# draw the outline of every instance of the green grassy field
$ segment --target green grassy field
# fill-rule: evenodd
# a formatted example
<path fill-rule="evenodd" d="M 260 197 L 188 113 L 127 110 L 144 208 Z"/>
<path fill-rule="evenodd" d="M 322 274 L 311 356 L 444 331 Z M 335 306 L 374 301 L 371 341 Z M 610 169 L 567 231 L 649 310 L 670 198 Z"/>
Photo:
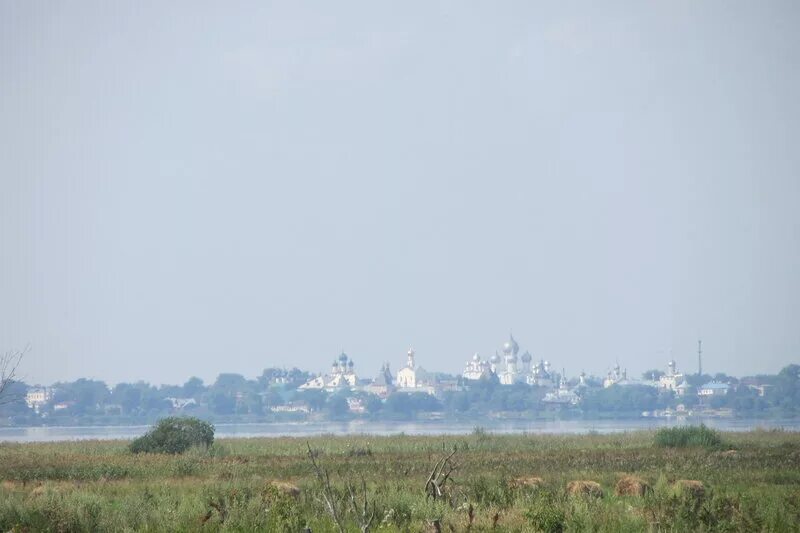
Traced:
<path fill-rule="evenodd" d="M 478 431 L 469 436 L 316 437 L 308 441 L 318 463 L 330 478 L 330 492 L 318 479 L 307 452 L 307 439 L 271 438 L 218 440 L 209 450 L 192 450 L 180 456 L 130 454 L 126 442 L 107 441 L 31 444 L 0 444 L 0 531 L 254 531 L 340 531 L 324 498 L 329 498 L 345 531 L 359 531 L 364 520 L 364 486 L 366 490 L 366 516 L 374 515 L 369 531 L 800 531 L 800 433 L 773 431 L 723 434 L 722 446 L 673 448 L 656 446 L 653 432 L 606 435 L 564 436 L 521 435 L 497 436 Z M 442 496 L 434 500 L 426 494 L 425 484 L 435 463 L 455 449 L 452 478 L 444 484 Z M 619 479 L 632 474 L 653 487 L 643 495 L 615 495 Z M 567 483 L 576 480 L 596 481 L 602 487 L 602 496 L 568 494 Z M 704 486 L 703 494 L 682 489 L 677 480 L 699 480 Z"/>

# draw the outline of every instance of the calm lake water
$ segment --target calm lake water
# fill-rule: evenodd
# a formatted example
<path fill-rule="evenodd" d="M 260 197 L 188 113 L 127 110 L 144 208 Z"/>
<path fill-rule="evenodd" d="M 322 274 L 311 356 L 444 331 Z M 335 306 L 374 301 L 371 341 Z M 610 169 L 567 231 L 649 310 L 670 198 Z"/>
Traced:
<path fill-rule="evenodd" d="M 502 434 L 579 434 L 591 432 L 613 433 L 680 425 L 703 423 L 711 427 L 725 431 L 746 431 L 754 429 L 782 429 L 800 432 L 800 419 L 776 419 L 772 420 L 716 418 L 686 420 L 677 418 L 643 418 L 628 420 L 603 420 L 597 421 L 575 420 L 553 421 L 487 420 L 476 422 L 419 421 L 409 422 L 374 422 L 368 421 L 283 423 L 216 424 L 216 436 L 224 438 L 268 437 L 285 436 L 304 437 L 324 434 L 345 435 L 358 434 L 391 435 L 402 433 L 412 435 L 469 434 L 478 425 L 491 432 Z M 43 442 L 100 439 L 131 439 L 144 433 L 149 426 L 95 426 L 91 427 L 10 427 L 0 428 L 0 442 Z"/>

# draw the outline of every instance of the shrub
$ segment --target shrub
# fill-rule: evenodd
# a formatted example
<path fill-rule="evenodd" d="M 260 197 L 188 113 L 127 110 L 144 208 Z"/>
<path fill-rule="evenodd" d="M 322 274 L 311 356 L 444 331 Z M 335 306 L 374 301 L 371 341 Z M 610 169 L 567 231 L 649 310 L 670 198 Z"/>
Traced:
<path fill-rule="evenodd" d="M 214 436 L 214 426 L 195 417 L 169 417 L 160 420 L 155 426 L 144 435 L 133 440 L 129 448 L 132 453 L 159 453 L 178 454 L 196 446 L 207 448 L 213 444 Z"/>
<path fill-rule="evenodd" d="M 261 494 L 262 500 L 266 506 L 267 517 L 266 531 L 295 532 L 303 530 L 305 522 L 296 500 L 300 493 L 300 489 L 286 482 L 277 482 L 273 481 L 265 487 Z"/>
<path fill-rule="evenodd" d="M 675 448 L 696 447 L 715 448 L 722 445 L 722 438 L 718 432 L 709 428 L 703 424 L 696 426 L 688 426 L 658 429 L 655 435 L 655 444 L 658 446 Z"/>
<path fill-rule="evenodd" d="M 565 498 L 549 490 L 541 489 L 536 493 L 534 497 L 530 502 L 530 506 L 524 513 L 525 518 L 533 530 L 546 533 L 560 533 L 564 531 L 567 525 L 567 507 Z"/>
<path fill-rule="evenodd" d="M 525 512 L 525 517 L 534 530 L 546 533 L 562 533 L 566 526 L 566 514 L 563 509 L 552 501 L 548 501 L 544 500 L 539 502 Z"/>

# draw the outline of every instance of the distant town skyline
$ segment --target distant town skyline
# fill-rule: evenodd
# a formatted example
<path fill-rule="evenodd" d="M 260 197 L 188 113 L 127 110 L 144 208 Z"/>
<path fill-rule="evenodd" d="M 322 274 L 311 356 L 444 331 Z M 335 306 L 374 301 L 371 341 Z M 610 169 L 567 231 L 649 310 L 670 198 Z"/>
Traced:
<path fill-rule="evenodd" d="M 695 353 L 684 361 L 668 354 L 664 361 L 654 361 L 652 365 L 644 364 L 639 360 L 635 365 L 628 365 L 626 361 L 617 359 L 603 363 L 595 367 L 572 368 L 557 359 L 535 354 L 518 344 L 520 357 L 530 356 L 527 361 L 529 365 L 535 365 L 541 361 L 545 361 L 555 374 L 564 376 L 569 379 L 577 378 L 581 374 L 603 379 L 617 367 L 617 371 L 623 372 L 632 379 L 639 380 L 646 371 L 657 370 L 664 371 L 671 363 L 675 363 L 680 373 L 690 375 L 697 373 L 699 368 L 697 351 L 698 347 L 695 341 Z M 297 364 L 276 362 L 265 365 L 253 372 L 245 372 L 222 368 L 218 371 L 205 375 L 201 373 L 188 373 L 185 378 L 170 382 L 151 381 L 138 376 L 112 381 L 93 375 L 78 376 L 72 379 L 86 378 L 105 381 L 110 385 L 127 382 L 146 381 L 154 385 L 179 385 L 194 377 L 199 377 L 207 384 L 213 383 L 220 374 L 239 374 L 248 379 L 255 379 L 267 368 L 299 369 L 317 375 L 324 375 L 330 368 L 330 362 L 318 368 L 312 368 Z M 355 367 L 355 371 L 359 379 L 369 379 L 381 371 L 386 363 L 392 372 L 400 370 L 406 362 L 409 352 L 418 353 L 414 346 L 409 346 L 406 351 L 389 358 L 368 357 L 361 360 L 346 350 L 340 350 L 329 358 L 335 362 L 345 353 L 352 368 Z M 417 360 L 417 365 L 428 371 L 460 376 L 464 373 L 465 366 L 477 355 L 487 363 L 494 357 L 499 360 L 503 358 L 503 343 L 490 352 L 474 352 L 465 358 L 461 366 L 449 368 L 435 366 L 437 358 L 420 356 Z M 780 368 L 753 373 L 744 373 L 729 369 L 721 369 L 707 368 L 704 362 L 702 373 L 713 376 L 720 373 L 733 377 L 763 374 L 776 374 Z M 48 382 L 32 380 L 25 376 L 20 376 L 20 380 L 31 385 L 35 384 L 48 385 L 60 381 L 70 381 L 71 379 L 56 379 Z"/>

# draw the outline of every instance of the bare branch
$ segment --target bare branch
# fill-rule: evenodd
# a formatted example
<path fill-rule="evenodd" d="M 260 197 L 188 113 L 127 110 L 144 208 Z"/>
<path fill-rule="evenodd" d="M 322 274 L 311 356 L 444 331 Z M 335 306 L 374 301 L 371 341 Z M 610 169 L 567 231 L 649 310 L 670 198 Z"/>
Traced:
<path fill-rule="evenodd" d="M 0 355 L 0 405 L 13 402 L 19 399 L 20 395 L 9 395 L 7 390 L 16 379 L 16 374 L 20 364 L 24 356 L 30 349 L 30 344 L 22 350 L 12 350 Z"/>
<path fill-rule="evenodd" d="M 361 532 L 368 533 L 374 523 L 376 514 L 376 506 L 374 501 L 370 503 L 366 480 L 361 476 L 360 490 L 349 480 L 345 482 L 346 492 L 340 499 L 332 487 L 328 471 L 318 463 L 315 453 L 307 441 L 307 454 L 314 470 L 317 479 L 321 487 L 321 501 L 336 525 L 340 533 L 345 533 L 344 518 L 349 501 L 350 510 L 357 521 Z"/>
<path fill-rule="evenodd" d="M 357 502 L 357 492 L 352 483 L 348 482 L 347 485 L 352 511 L 359 523 L 359 528 L 362 533 L 368 533 L 375 518 L 376 511 L 374 501 L 370 512 L 366 482 L 362 475 L 361 480 L 361 489 L 364 503 L 360 506 Z"/>
<path fill-rule="evenodd" d="M 316 460 L 316 455 L 310 447 L 310 444 L 307 440 L 307 453 L 315 472 L 317 479 L 321 486 L 322 490 L 322 499 L 328 511 L 335 523 L 340 533 L 345 533 L 344 527 L 338 507 L 338 501 L 331 486 L 329 475 L 326 469 L 322 468 Z"/>
<path fill-rule="evenodd" d="M 444 496 L 445 487 L 448 481 L 452 481 L 451 477 L 456 468 L 452 461 L 457 449 L 453 449 L 450 454 L 437 460 L 426 481 L 425 486 L 426 497 L 435 500 Z"/>

